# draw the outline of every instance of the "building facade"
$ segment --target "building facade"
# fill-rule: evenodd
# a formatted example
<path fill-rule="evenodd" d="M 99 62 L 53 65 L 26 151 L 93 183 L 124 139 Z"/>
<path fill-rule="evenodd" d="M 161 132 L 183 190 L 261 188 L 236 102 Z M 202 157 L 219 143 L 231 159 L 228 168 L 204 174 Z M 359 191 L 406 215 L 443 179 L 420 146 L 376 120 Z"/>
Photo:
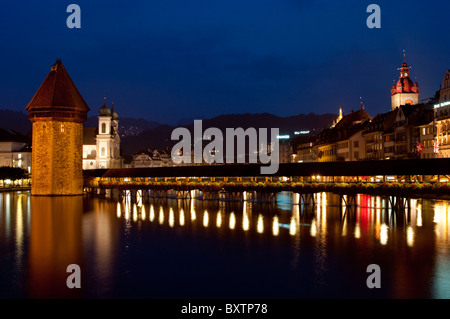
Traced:
<path fill-rule="evenodd" d="M 106 103 L 99 109 L 98 122 L 98 127 L 85 127 L 83 131 L 83 169 L 94 169 L 115 168 L 119 168 L 123 167 L 123 159 L 120 153 L 120 137 L 118 127 L 118 115 L 113 106 L 110 109 Z"/>
<path fill-rule="evenodd" d="M 318 150 L 317 161 L 320 162 L 345 161 L 352 161 L 364 159 L 366 146 L 362 132 L 363 133 L 364 128 L 372 118 L 365 110 L 364 106 L 361 104 L 361 109 L 357 111 L 353 111 L 349 114 L 342 116 L 342 112 L 340 109 L 340 114 L 335 124 L 319 133 L 315 142 L 315 145 Z"/>
<path fill-rule="evenodd" d="M 28 171 L 28 173 L 31 173 L 32 158 L 31 145 L 31 139 L 17 132 L 11 130 L 5 129 L 0 129 L 0 167 L 4 166 L 11 167 L 17 167 L 22 168 Z"/>
<path fill-rule="evenodd" d="M 133 155 L 133 158 L 130 167 L 134 168 L 151 167 L 169 167 L 174 165 L 171 156 L 170 152 L 166 150 L 144 150 L 146 151 L 141 151 Z"/>

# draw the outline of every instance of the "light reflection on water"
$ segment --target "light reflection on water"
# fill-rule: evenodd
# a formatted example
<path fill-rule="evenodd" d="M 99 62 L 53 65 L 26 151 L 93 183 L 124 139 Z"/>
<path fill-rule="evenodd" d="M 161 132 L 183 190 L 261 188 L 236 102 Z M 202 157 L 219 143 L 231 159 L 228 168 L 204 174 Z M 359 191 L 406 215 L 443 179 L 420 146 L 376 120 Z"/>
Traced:
<path fill-rule="evenodd" d="M 27 194 L 0 193 L 0 243 L 1 253 L 0 296 L 5 298 L 18 297 L 51 297 L 62 298 L 95 297 L 152 296 L 162 296 L 140 285 L 152 283 L 157 290 L 159 281 L 164 279 L 166 287 L 159 292 L 165 297 L 238 297 L 238 291 L 247 297 L 269 296 L 320 297 L 366 296 L 394 298 L 450 298 L 450 255 L 448 202 L 413 199 L 406 203 L 408 209 L 397 212 L 391 207 L 392 199 L 363 195 L 356 196 L 356 207 L 344 206 L 350 199 L 327 193 L 314 194 L 315 206 L 304 203 L 298 194 L 279 193 L 277 204 L 259 204 L 251 201 L 237 202 L 187 201 L 171 199 L 147 199 L 140 193 L 134 198 L 130 191 L 122 200 L 82 197 L 32 197 Z M 370 292 L 364 285 L 366 277 L 365 267 L 371 263 L 380 264 L 384 281 L 382 292 Z M 84 270 L 83 283 L 81 291 L 68 290 L 64 285 L 67 277 L 66 266 L 73 263 L 79 264 Z M 191 279 L 181 277 L 173 278 L 172 268 L 182 262 L 189 267 Z M 211 294 L 202 292 L 209 285 L 210 276 L 227 286 Z M 161 279 L 143 278 L 149 274 L 144 268 L 150 266 L 162 270 Z M 226 272 L 230 264 L 241 269 L 233 279 L 227 278 Z M 177 283 L 185 284 L 183 296 L 176 291 Z M 231 284 L 239 282 L 249 284 L 238 289 Z M 188 288 L 191 280 L 198 283 L 199 288 Z M 209 277 L 201 269 L 208 266 Z M 214 255 L 199 255 L 200 251 Z M 276 274 L 272 279 L 268 273 Z M 159 254 L 161 258 L 152 258 Z"/>

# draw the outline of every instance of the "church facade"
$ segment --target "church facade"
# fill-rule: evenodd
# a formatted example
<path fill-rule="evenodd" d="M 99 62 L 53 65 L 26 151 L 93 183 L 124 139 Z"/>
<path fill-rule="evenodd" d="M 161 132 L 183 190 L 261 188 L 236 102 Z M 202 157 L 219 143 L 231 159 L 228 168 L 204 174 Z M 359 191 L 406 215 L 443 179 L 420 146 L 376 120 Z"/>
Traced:
<path fill-rule="evenodd" d="M 110 108 L 105 102 L 99 110 L 98 121 L 98 127 L 85 127 L 83 130 L 83 170 L 92 169 L 123 168 L 123 159 L 120 154 L 120 139 L 118 123 L 118 115 L 113 106 Z"/>

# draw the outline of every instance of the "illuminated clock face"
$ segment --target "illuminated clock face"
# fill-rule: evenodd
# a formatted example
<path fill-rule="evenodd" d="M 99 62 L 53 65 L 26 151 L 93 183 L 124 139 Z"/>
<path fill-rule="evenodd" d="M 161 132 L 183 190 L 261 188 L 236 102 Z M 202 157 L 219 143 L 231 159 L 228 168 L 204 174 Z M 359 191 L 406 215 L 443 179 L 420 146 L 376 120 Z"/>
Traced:
<path fill-rule="evenodd" d="M 404 75 L 406 78 L 408 75 L 408 73 L 405 72 Z"/>

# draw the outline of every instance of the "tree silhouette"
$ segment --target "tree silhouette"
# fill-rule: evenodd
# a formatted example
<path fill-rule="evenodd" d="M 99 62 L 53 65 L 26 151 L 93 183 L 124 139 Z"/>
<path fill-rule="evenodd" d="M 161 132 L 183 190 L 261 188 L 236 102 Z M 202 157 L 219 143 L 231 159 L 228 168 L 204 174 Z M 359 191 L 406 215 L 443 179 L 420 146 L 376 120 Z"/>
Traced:
<path fill-rule="evenodd" d="M 0 180 L 4 180 L 9 179 L 13 181 L 21 179 L 25 179 L 30 177 L 28 173 L 25 169 L 17 167 L 12 167 L 2 166 L 4 167 L 0 167 Z"/>

